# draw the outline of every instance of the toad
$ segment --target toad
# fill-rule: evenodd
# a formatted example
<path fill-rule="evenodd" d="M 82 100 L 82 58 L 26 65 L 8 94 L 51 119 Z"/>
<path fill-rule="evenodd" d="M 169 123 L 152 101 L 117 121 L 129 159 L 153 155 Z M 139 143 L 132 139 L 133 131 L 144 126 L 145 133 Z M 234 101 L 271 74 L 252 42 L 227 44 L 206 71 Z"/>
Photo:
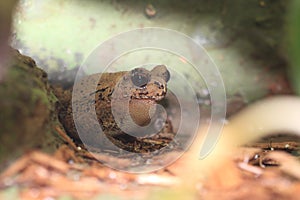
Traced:
<path fill-rule="evenodd" d="M 103 134 L 116 146 L 122 149 L 132 152 L 147 152 L 156 150 L 168 144 L 173 138 L 168 136 L 173 135 L 171 122 L 167 118 L 166 114 L 158 103 L 164 99 L 167 93 L 167 83 L 170 78 L 170 73 L 164 65 L 159 65 L 154 67 L 151 71 L 143 68 L 136 68 L 130 71 L 125 71 L 113 73 L 100 73 L 86 76 L 76 82 L 73 91 L 69 90 L 58 92 L 56 93 L 63 107 L 59 111 L 59 118 L 69 136 L 75 140 L 75 142 L 95 147 L 103 146 Z M 74 118 L 77 122 L 75 127 Z"/>

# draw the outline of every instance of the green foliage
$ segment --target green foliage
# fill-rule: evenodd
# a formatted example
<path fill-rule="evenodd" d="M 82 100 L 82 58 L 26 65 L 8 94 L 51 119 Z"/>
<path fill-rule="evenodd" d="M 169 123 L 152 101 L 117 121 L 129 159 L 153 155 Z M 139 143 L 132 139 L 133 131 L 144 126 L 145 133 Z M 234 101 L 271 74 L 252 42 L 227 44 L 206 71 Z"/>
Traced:
<path fill-rule="evenodd" d="M 289 42 L 289 46 L 291 62 L 291 69 L 290 73 L 294 87 L 295 90 L 297 94 L 300 94 L 300 11 L 299 13 L 300 7 L 300 1 L 298 0 L 293 0 L 291 4 L 290 11 L 288 28 L 289 34 L 289 39 L 288 37 Z"/>
<path fill-rule="evenodd" d="M 18 197 L 19 191 L 17 187 L 10 187 L 6 189 L 5 189 L 0 192 L 0 199 L 10 200 L 14 200 L 18 199 Z"/>

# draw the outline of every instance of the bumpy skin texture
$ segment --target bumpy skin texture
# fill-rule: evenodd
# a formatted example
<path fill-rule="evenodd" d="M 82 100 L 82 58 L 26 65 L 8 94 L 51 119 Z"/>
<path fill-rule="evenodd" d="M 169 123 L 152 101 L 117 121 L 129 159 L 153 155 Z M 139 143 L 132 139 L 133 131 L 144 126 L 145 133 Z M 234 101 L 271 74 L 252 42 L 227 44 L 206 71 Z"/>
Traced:
<path fill-rule="evenodd" d="M 149 115 L 149 111 L 155 111 L 155 107 L 156 103 L 165 97 L 167 90 L 167 82 L 170 77 L 169 72 L 165 66 L 161 65 L 155 67 L 150 71 L 143 68 L 137 68 L 127 72 L 108 73 L 96 74 L 85 77 L 76 83 L 73 95 L 72 104 L 69 97 L 59 98 L 65 100 L 64 104 L 65 108 L 60 114 L 60 120 L 64 126 L 69 135 L 78 142 L 82 141 L 86 144 L 96 147 L 102 145 L 103 134 L 99 133 L 99 127 L 109 140 L 117 146 L 130 151 L 136 151 L 133 146 L 127 145 L 128 142 L 137 142 L 139 139 L 123 132 L 120 127 L 125 127 L 126 131 L 134 129 L 128 119 L 130 119 L 136 124 L 140 126 L 147 125 L 151 120 Z M 171 133 L 172 127 L 169 121 L 166 121 L 161 131 Z M 78 120 L 77 127 L 75 127 L 73 117 Z M 64 92 L 65 95 L 70 96 L 71 92 Z M 118 122 L 114 116 L 119 116 Z M 81 133 L 79 138 L 77 131 Z"/>

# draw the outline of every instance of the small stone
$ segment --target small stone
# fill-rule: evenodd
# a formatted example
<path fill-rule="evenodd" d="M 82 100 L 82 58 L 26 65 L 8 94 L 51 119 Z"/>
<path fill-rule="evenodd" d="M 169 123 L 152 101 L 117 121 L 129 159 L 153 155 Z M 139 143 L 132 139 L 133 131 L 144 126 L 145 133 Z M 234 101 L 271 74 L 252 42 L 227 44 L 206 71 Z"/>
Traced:
<path fill-rule="evenodd" d="M 260 3 L 259 3 L 261 7 L 264 7 L 265 6 L 265 2 L 264 1 L 260 1 Z"/>
<path fill-rule="evenodd" d="M 147 6 L 145 8 L 145 13 L 148 18 L 152 18 L 155 17 L 157 12 L 155 8 L 152 4 L 147 4 Z"/>

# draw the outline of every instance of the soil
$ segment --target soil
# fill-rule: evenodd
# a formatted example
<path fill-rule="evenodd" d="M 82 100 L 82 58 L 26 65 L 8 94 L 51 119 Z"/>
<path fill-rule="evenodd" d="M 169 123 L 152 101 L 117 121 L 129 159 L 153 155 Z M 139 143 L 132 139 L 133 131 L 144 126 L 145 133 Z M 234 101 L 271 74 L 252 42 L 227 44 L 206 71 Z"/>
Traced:
<path fill-rule="evenodd" d="M 201 174 L 201 168 L 188 156 L 195 156 L 189 151 L 175 163 L 161 170 L 152 173 L 142 174 L 131 174 L 114 170 L 105 166 L 105 162 L 114 158 L 119 165 L 125 165 L 133 160 L 124 158 L 122 159 L 101 155 L 101 162 L 85 150 L 75 149 L 70 145 L 63 145 L 52 155 L 34 151 L 25 154 L 2 173 L 0 177 L 1 198 L 9 197 L 11 199 L 42 199 L 51 198 L 94 199 L 181 199 L 216 199 L 222 197 L 222 199 L 299 199 L 300 184 L 299 163 L 296 158 L 286 153 L 280 152 L 264 153 L 259 163 L 265 163 L 260 165 L 251 161 L 256 160 L 258 154 L 262 155 L 262 151 L 256 148 L 240 148 L 234 156 L 206 171 L 210 173 Z M 172 156 L 171 152 L 164 156 Z"/>

